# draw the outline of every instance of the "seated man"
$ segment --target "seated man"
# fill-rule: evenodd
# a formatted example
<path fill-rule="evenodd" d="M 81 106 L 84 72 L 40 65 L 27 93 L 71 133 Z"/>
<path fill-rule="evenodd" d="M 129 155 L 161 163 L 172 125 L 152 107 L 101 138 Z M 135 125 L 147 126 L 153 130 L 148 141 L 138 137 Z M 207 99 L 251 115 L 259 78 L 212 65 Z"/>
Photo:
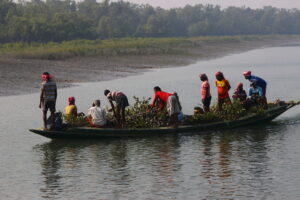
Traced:
<path fill-rule="evenodd" d="M 244 102 L 245 102 L 247 98 L 247 94 L 246 92 L 243 88 L 243 83 L 239 83 L 237 86 L 237 88 L 236 88 L 232 97 L 234 100 L 238 100 L 243 103 Z"/>
<path fill-rule="evenodd" d="M 68 106 L 66 106 L 65 111 L 66 119 L 67 123 L 72 123 L 77 116 L 77 108 L 75 104 L 75 98 L 73 97 L 69 97 L 68 100 Z"/>
<path fill-rule="evenodd" d="M 101 108 L 100 105 L 100 100 L 95 100 L 92 107 L 89 109 L 88 113 L 87 120 L 91 127 L 102 128 L 104 128 L 106 125 L 107 124 L 106 113 L 105 109 Z"/>
<path fill-rule="evenodd" d="M 262 105 L 264 104 L 264 97 L 263 90 L 262 88 L 258 86 L 256 81 L 254 81 L 251 85 L 251 87 L 249 91 L 249 95 L 250 99 L 249 98 L 248 103 L 249 107 L 253 106 Z"/>

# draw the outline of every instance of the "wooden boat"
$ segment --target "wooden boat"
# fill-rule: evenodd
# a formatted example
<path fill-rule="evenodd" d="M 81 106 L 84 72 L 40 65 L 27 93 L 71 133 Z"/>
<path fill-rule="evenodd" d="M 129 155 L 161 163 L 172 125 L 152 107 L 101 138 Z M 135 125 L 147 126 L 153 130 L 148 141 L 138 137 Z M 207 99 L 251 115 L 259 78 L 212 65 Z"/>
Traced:
<path fill-rule="evenodd" d="M 179 126 L 178 128 L 165 127 L 159 128 L 144 128 L 130 129 L 98 128 L 83 127 L 73 128 L 68 129 L 64 131 L 45 131 L 41 129 L 30 129 L 30 131 L 34 133 L 48 138 L 55 139 L 84 139 L 107 138 L 116 138 L 137 137 L 158 136 L 170 134 L 191 134 L 189 133 L 201 134 L 201 132 L 206 131 L 225 129 L 231 129 L 235 128 L 242 127 L 259 124 L 271 121 L 283 113 L 295 106 L 300 104 L 300 100 L 296 101 L 292 101 L 281 105 L 277 105 L 267 110 L 262 114 L 250 114 L 237 120 L 231 121 L 224 121 L 212 123 L 192 125 L 183 126 Z"/>

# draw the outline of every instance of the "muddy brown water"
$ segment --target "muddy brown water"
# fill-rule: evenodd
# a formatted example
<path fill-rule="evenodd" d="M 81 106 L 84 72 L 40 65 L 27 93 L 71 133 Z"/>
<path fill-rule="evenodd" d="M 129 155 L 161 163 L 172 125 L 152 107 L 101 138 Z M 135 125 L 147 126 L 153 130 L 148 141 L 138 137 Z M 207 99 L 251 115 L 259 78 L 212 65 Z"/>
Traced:
<path fill-rule="evenodd" d="M 157 138 L 76 141 L 69 140 L 53 141 L 28 132 L 29 128 L 41 127 L 41 113 L 38 107 L 38 94 L 0 97 L 1 116 L 0 125 L 1 129 L 0 140 L 0 191 L 1 199 L 137 199 L 299 199 L 300 169 L 300 107 L 296 107 L 272 122 L 264 125 L 248 127 L 239 129 L 205 133 L 187 136 L 182 135 Z M 94 99 L 101 99 L 104 105 L 108 105 L 102 93 L 104 89 L 121 90 L 129 96 L 152 96 L 152 86 L 160 85 L 165 91 L 178 91 L 185 113 L 191 113 L 194 106 L 200 103 L 200 83 L 197 74 L 205 72 L 209 75 L 213 95 L 216 96 L 213 75 L 217 70 L 222 70 L 234 88 L 240 80 L 248 89 L 249 83 L 242 78 L 242 72 L 249 69 L 257 75 L 265 78 L 268 82 L 268 96 L 271 101 L 278 98 L 287 100 L 300 98 L 299 58 L 300 46 L 262 49 L 236 54 L 213 60 L 201 62 L 186 67 L 153 70 L 144 74 L 105 82 L 81 84 L 77 87 L 59 90 L 58 109 L 63 110 L 68 96 L 76 96 L 79 111 L 86 112 Z"/>

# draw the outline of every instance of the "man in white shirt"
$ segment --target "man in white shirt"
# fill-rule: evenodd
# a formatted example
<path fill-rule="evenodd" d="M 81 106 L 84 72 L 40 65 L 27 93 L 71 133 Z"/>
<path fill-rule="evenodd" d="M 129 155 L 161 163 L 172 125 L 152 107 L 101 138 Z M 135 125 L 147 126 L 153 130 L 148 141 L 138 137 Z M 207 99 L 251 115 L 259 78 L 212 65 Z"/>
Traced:
<path fill-rule="evenodd" d="M 94 103 L 93 107 L 91 107 L 88 111 L 88 116 L 87 118 L 90 125 L 92 127 L 102 128 L 106 126 L 107 122 L 106 116 L 106 112 L 105 109 L 101 108 L 100 105 L 100 100 L 95 100 Z"/>

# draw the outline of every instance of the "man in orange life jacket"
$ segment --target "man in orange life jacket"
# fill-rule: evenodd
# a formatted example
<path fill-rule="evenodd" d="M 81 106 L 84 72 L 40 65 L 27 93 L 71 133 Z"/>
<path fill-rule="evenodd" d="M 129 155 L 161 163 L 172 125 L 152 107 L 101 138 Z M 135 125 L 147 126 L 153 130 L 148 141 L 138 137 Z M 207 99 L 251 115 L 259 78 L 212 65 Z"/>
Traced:
<path fill-rule="evenodd" d="M 217 80 L 216 81 L 216 86 L 218 89 L 218 110 L 220 111 L 222 110 L 222 106 L 224 103 L 229 104 L 231 104 L 231 99 L 230 101 L 229 93 L 228 93 L 231 88 L 229 81 L 225 79 L 225 78 L 222 72 L 221 73 L 220 71 L 215 74 Z"/>

